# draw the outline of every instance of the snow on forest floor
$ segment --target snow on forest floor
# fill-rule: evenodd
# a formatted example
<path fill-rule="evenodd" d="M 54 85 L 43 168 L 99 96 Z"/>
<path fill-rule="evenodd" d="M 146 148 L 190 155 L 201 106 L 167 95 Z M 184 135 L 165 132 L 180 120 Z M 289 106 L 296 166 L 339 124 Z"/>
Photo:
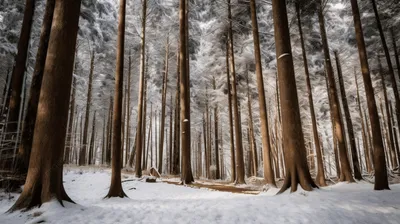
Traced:
<path fill-rule="evenodd" d="M 76 168 L 65 168 L 64 183 L 67 193 L 77 204 L 67 203 L 63 209 L 57 202 L 46 203 L 41 207 L 24 213 L 18 212 L 10 214 L 5 214 L 19 195 L 11 195 L 0 193 L 0 224 L 37 223 L 93 223 L 97 224 L 106 223 L 207 223 L 280 223 L 316 223 L 320 224 L 329 223 L 400 223 L 400 184 L 391 185 L 391 191 L 373 191 L 373 185 L 364 182 L 355 184 L 341 183 L 310 192 L 300 191 L 292 194 L 286 193 L 275 197 L 276 189 L 272 189 L 258 195 L 240 194 L 179 186 L 162 182 L 152 183 L 147 183 L 140 181 L 127 174 L 123 174 L 123 179 L 135 180 L 122 183 L 128 198 L 103 199 L 107 192 L 110 181 L 110 171 L 92 168 L 83 170 Z M 15 197 L 9 200 L 9 196 Z"/>

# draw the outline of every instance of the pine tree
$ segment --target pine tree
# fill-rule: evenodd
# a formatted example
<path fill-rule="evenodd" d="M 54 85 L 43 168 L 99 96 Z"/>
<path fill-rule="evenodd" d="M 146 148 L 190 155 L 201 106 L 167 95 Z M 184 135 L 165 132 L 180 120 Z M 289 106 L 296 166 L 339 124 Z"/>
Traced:
<path fill-rule="evenodd" d="M 71 85 L 76 41 L 80 10 L 81 0 L 71 1 L 56 0 L 54 10 L 54 14 L 45 66 L 39 104 L 38 108 L 42 108 L 36 120 L 34 135 L 28 173 L 23 191 L 16 202 L 9 211 L 32 208 L 55 199 L 63 205 L 63 201 L 72 202 L 64 190 L 62 178 L 63 171 L 63 156 L 66 133 L 67 130 L 59 127 L 67 127 L 69 101 Z"/>

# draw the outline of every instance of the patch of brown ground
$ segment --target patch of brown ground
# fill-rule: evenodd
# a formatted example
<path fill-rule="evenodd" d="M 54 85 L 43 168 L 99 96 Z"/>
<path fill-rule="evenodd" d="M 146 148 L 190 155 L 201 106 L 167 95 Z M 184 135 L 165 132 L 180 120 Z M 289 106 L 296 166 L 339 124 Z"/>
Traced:
<path fill-rule="evenodd" d="M 207 184 L 197 182 L 187 185 L 188 187 L 197 188 L 201 188 L 219 191 L 224 192 L 228 192 L 242 194 L 258 195 L 261 192 L 256 190 L 244 187 L 240 187 L 240 188 L 233 185 L 225 185 L 215 184 L 211 183 Z M 183 186 L 178 182 L 166 180 L 163 180 L 163 182 L 170 184 L 181 186 Z"/>

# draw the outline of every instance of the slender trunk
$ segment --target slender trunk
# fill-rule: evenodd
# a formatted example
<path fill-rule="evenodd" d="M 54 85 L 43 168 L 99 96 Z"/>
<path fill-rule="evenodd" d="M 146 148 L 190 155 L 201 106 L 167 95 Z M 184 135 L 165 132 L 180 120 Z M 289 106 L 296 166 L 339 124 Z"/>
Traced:
<path fill-rule="evenodd" d="M 275 180 L 274 173 L 272 169 L 270 152 L 271 146 L 269 136 L 268 112 L 266 108 L 265 93 L 262 68 L 261 59 L 260 41 L 259 36 L 258 25 L 255 0 L 250 0 L 251 17 L 252 21 L 255 59 L 257 80 L 258 94 L 260 109 L 261 130 L 264 161 L 264 177 L 267 183 L 275 187 L 276 185 Z M 253 159 L 257 157 L 253 155 Z M 254 165 L 257 166 L 257 164 Z"/>
<path fill-rule="evenodd" d="M 255 136 L 254 131 L 253 123 L 252 106 L 252 98 L 250 94 L 249 79 L 248 70 L 247 73 L 247 90 L 248 106 L 248 110 L 249 118 L 248 116 L 249 121 L 248 125 L 249 127 L 250 143 L 249 141 L 250 146 L 252 162 L 252 167 L 251 167 L 253 175 L 256 176 L 257 176 L 258 167 L 257 154 L 257 149 Z M 269 137 L 268 135 L 268 139 L 269 141 Z"/>
<path fill-rule="evenodd" d="M 400 168 L 400 155 L 399 146 L 397 129 L 395 128 L 394 127 L 393 132 L 395 142 L 396 150 L 398 165 Z M 392 104 L 390 103 L 389 102 L 390 116 L 392 120 L 392 124 L 396 123 L 395 122 L 393 114 Z"/>
<path fill-rule="evenodd" d="M 27 60 L 28 55 L 32 24 L 35 8 L 35 0 L 26 0 L 25 5 L 24 16 L 17 48 L 18 52 L 15 58 L 15 63 L 13 69 L 11 80 L 10 89 L 10 97 L 6 103 L 8 110 L 8 114 L 7 127 L 5 132 L 8 133 L 8 140 L 18 141 L 17 136 L 19 124 L 18 125 L 21 106 L 21 98 L 23 90 Z"/>
<path fill-rule="evenodd" d="M 220 167 L 219 154 L 219 144 L 218 125 L 218 106 L 216 105 L 214 109 L 214 139 L 215 154 L 216 168 L 216 174 L 215 178 L 217 179 L 221 179 Z M 215 92 L 216 90 L 216 81 L 214 76 L 213 81 L 213 88 Z"/>
<path fill-rule="evenodd" d="M 113 100 L 111 95 L 110 101 L 108 117 L 107 132 L 107 140 L 106 157 L 106 164 L 109 165 L 111 164 L 111 144 L 112 128 L 113 124 L 112 123 L 113 112 L 112 110 Z"/>
<path fill-rule="evenodd" d="M 121 182 L 121 167 L 122 163 L 121 159 L 122 149 L 122 137 L 121 133 L 122 129 L 122 111 L 123 89 L 123 85 L 124 57 L 125 35 L 125 27 L 126 5 L 126 0 L 120 0 L 119 13 L 118 37 L 117 42 L 117 52 L 116 67 L 115 82 L 114 103 L 113 107 L 112 132 L 112 162 L 111 185 L 108 193 L 106 196 L 107 198 L 116 197 L 127 197 L 123 190 Z"/>
<path fill-rule="evenodd" d="M 191 138 L 191 133 L 190 106 L 190 88 L 189 83 L 190 79 L 190 75 L 188 72 L 188 53 L 187 49 L 188 45 L 187 40 L 187 32 L 188 26 L 187 22 L 188 12 L 188 0 L 180 0 L 179 16 L 180 26 L 180 43 L 179 41 L 180 47 L 180 61 L 179 59 L 180 67 L 180 123 L 182 129 L 181 134 L 181 151 L 182 155 L 181 174 L 181 180 L 183 184 L 189 184 L 193 182 L 193 178 L 191 168 L 190 158 Z"/>
<path fill-rule="evenodd" d="M 30 90 L 30 94 L 28 102 L 27 110 L 22 131 L 21 140 L 18 151 L 18 162 L 17 168 L 20 174 L 24 174 L 24 175 L 28 172 L 29 162 L 32 147 L 33 135 L 35 126 L 39 100 L 46 59 L 52 23 L 53 19 L 55 0 L 47 0 L 46 5 L 43 21 L 39 45 L 36 57 L 35 68 L 32 77 L 31 85 Z M 71 104 L 71 118 L 73 118 L 74 113 L 73 104 Z M 70 127 L 72 130 L 72 124 L 73 120 L 70 118 L 69 133 L 71 132 Z M 34 7 L 28 5 L 28 2 L 26 7 Z M 69 149 L 67 149 L 67 153 L 69 156 Z"/>
<path fill-rule="evenodd" d="M 56 127 L 67 127 L 68 117 L 69 101 L 72 79 L 74 57 L 80 10 L 81 0 L 69 1 L 56 0 L 54 16 L 49 43 L 48 54 L 46 60 L 38 109 L 39 108 L 47 113 L 38 113 L 34 132 L 34 136 L 27 178 L 22 192 L 18 199 L 9 211 L 32 208 L 55 199 L 62 204 L 62 200 L 72 202 L 66 193 L 63 186 L 63 158 L 66 133 L 66 129 Z"/>
<path fill-rule="evenodd" d="M 359 10 L 357 0 L 351 0 L 354 21 L 356 33 L 356 38 L 359 51 L 359 55 L 367 98 L 368 108 L 370 119 L 370 123 L 373 130 L 373 146 L 375 154 L 374 158 L 375 178 L 375 190 L 389 189 L 384 153 L 382 137 L 379 120 L 378 112 L 374 96 L 374 92 L 371 80 L 367 54 L 363 33 Z M 370 0 L 372 1 L 378 25 L 379 30 L 382 31 L 375 3 L 375 0 Z M 399 108 L 399 97 L 396 84 L 393 87 L 395 93 L 396 99 L 396 108 Z M 394 76 L 393 71 L 391 73 L 392 81 L 394 80 Z M 396 113 L 398 118 L 400 117 L 399 111 L 398 109 Z M 390 60 L 388 60 L 388 64 L 391 64 Z M 381 35 L 384 34 L 380 31 Z"/>
<path fill-rule="evenodd" d="M 367 173 L 371 173 L 372 171 L 371 163 L 369 155 L 369 149 L 368 151 L 369 145 L 368 140 L 366 132 L 366 128 L 365 125 L 367 125 L 364 121 L 364 116 L 362 110 L 359 92 L 358 82 L 357 79 L 357 75 L 356 71 L 354 71 L 356 87 L 357 91 L 357 101 L 359 113 L 360 119 L 361 117 L 362 133 L 363 143 L 364 149 L 364 153 L 366 165 L 366 169 Z"/>
<path fill-rule="evenodd" d="M 292 192 L 296 191 L 299 183 L 304 190 L 311 191 L 312 189 L 317 187 L 311 177 L 307 164 L 305 146 L 301 124 L 300 113 L 293 62 L 288 23 L 286 7 L 286 1 L 277 0 L 273 0 L 272 5 L 275 36 L 276 49 L 280 96 L 282 109 L 282 126 L 283 140 L 286 156 L 286 177 L 283 185 L 279 193 L 286 191 L 290 186 Z"/>
<path fill-rule="evenodd" d="M 173 96 L 174 95 L 170 94 L 170 124 L 169 130 L 170 128 L 169 143 L 170 141 L 169 150 L 169 174 L 172 174 L 172 169 L 173 151 L 173 117 L 174 113 L 173 104 Z"/>
<path fill-rule="evenodd" d="M 178 48 L 177 57 L 177 79 L 175 101 L 175 121 L 174 134 L 175 132 L 174 139 L 174 151 L 172 167 L 172 174 L 177 176 L 180 172 L 180 52 Z"/>
<path fill-rule="evenodd" d="M 229 39 L 230 61 L 230 71 L 232 78 L 232 97 L 233 105 L 235 130 L 236 152 L 236 167 L 237 165 L 235 184 L 245 184 L 245 172 L 244 163 L 243 148 L 242 137 L 240 133 L 240 128 L 239 109 L 238 102 L 239 100 L 237 94 L 237 82 L 236 78 L 235 59 L 234 55 L 233 36 L 232 26 L 231 2 L 232 1 L 228 0 L 228 9 L 229 31 Z"/>
<path fill-rule="evenodd" d="M 85 120 L 83 134 L 83 145 L 81 146 L 79 160 L 79 165 L 82 166 L 87 164 L 86 157 L 87 152 L 88 138 L 89 118 L 90 110 L 92 102 L 92 87 L 93 83 L 94 65 L 94 60 L 95 54 L 93 50 L 91 54 L 90 75 L 89 73 L 88 88 L 86 105 Z"/>
<path fill-rule="evenodd" d="M 161 122 L 159 147 L 159 151 L 158 170 L 160 174 L 162 173 L 163 159 L 164 138 L 165 121 L 166 113 L 166 104 L 167 90 L 169 63 L 169 36 L 167 37 L 166 50 L 165 62 L 164 73 L 163 81 L 162 94 L 162 101 Z"/>
<path fill-rule="evenodd" d="M 136 177 L 142 177 L 142 168 L 141 170 L 142 162 L 143 139 L 142 135 L 143 123 L 143 119 L 143 107 L 144 95 L 145 63 L 145 59 L 146 51 L 145 53 L 146 30 L 147 8 L 147 0 L 143 0 L 142 13 L 142 22 L 141 45 L 140 69 L 139 95 L 138 106 L 138 114 L 137 131 L 136 152 L 136 156 L 135 173 Z"/>
<path fill-rule="evenodd" d="M 128 78 L 126 100 L 126 118 L 127 116 L 126 123 L 126 129 L 125 156 L 125 164 L 128 164 L 129 157 L 130 141 L 130 131 L 131 129 L 130 124 L 130 120 L 131 110 L 130 106 L 131 96 L 130 98 L 131 90 L 131 70 L 132 68 L 131 51 L 129 51 Z"/>
<path fill-rule="evenodd" d="M 340 181 L 354 182 L 352 175 L 350 164 L 348 159 L 348 155 L 346 147 L 344 132 L 344 128 L 343 124 L 337 90 L 335 84 L 335 80 L 333 68 L 332 66 L 327 37 L 325 26 L 325 21 L 323 11 L 323 7 L 322 0 L 318 0 L 318 15 L 321 35 L 324 52 L 325 59 L 325 63 L 327 75 L 329 82 L 329 93 L 331 97 L 331 102 L 332 112 L 334 119 L 335 123 L 334 124 L 335 130 L 334 134 L 338 142 L 338 147 L 339 151 L 341 168 L 341 172 Z"/>
<path fill-rule="evenodd" d="M 321 150 L 321 146 L 318 131 L 318 129 L 313 100 L 312 90 L 308 65 L 307 55 L 305 47 L 305 43 L 303 34 L 301 16 L 300 6 L 300 2 L 298 0 L 295 4 L 296 8 L 296 13 L 301 44 L 302 50 L 303 62 L 305 71 L 307 88 L 308 92 L 308 97 L 310 108 L 311 119 L 312 123 L 313 135 L 315 147 L 317 158 L 317 165 L 318 163 L 316 181 L 317 185 L 322 186 L 327 186 L 325 179 L 324 165 Z"/>
<path fill-rule="evenodd" d="M 342 101 L 343 106 L 344 110 L 348 133 L 350 142 L 350 147 L 353 165 L 354 177 L 355 179 L 360 180 L 362 179 L 360 168 L 359 160 L 358 159 L 356 145 L 355 141 L 354 132 L 349 106 L 347 100 L 346 92 L 344 84 L 340 60 L 337 51 L 334 52 L 337 67 L 339 82 L 340 89 Z"/>
<path fill-rule="evenodd" d="M 385 109 L 387 117 L 387 118 L 384 123 L 387 124 L 387 135 L 388 135 L 386 140 L 389 144 L 389 150 L 391 161 L 390 159 L 392 166 L 393 164 L 393 169 L 397 167 L 398 166 L 396 156 L 396 151 L 395 144 L 393 136 L 393 126 L 390 111 L 389 105 L 390 103 L 388 99 L 386 86 L 385 79 L 383 73 L 384 72 L 380 61 L 380 59 L 378 56 L 379 66 L 379 71 L 383 89 L 384 100 L 385 104 Z M 383 111 L 382 109 L 382 114 L 384 115 Z"/>
<path fill-rule="evenodd" d="M 92 131 L 90 141 L 89 151 L 88 160 L 88 165 L 96 164 L 95 163 L 94 159 L 93 161 L 94 155 L 94 142 L 96 126 L 95 127 L 96 119 L 96 111 L 95 111 L 93 116 L 92 127 Z"/>

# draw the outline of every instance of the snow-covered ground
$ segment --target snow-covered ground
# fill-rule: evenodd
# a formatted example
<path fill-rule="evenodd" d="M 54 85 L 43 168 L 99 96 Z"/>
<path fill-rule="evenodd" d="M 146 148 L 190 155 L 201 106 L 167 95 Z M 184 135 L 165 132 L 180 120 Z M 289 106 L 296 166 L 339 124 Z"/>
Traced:
<path fill-rule="evenodd" d="M 108 191 L 110 176 L 109 170 L 86 170 L 82 172 L 76 169 L 65 170 L 64 182 L 68 194 L 77 204 L 66 204 L 65 209 L 55 202 L 45 204 L 41 207 L 24 213 L 18 212 L 10 214 L 4 214 L 17 198 L 9 200 L 7 195 L 0 193 L 0 224 L 37 223 L 66 223 L 70 224 L 91 223 L 99 224 L 104 223 L 207 223 L 277 223 L 281 224 L 285 223 L 375 223 L 380 224 L 387 223 L 400 224 L 400 185 L 391 185 L 391 191 L 373 191 L 373 185 L 365 183 L 351 184 L 339 184 L 311 192 L 300 191 L 292 194 L 286 193 L 275 197 L 276 189 L 259 195 L 248 195 L 197 189 L 158 182 L 154 183 L 147 183 L 136 180 L 122 183 L 128 198 L 102 199 Z M 123 179 L 134 179 L 129 175 L 123 174 Z"/>

